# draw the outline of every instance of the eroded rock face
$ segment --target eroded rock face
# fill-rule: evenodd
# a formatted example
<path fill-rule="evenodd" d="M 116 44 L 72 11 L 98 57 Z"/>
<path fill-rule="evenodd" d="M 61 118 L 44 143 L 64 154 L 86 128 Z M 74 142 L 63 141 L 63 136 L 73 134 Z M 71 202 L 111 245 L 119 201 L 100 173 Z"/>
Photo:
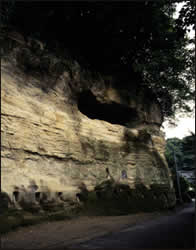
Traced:
<path fill-rule="evenodd" d="M 23 203 L 38 205 L 45 202 L 67 204 L 77 200 L 81 191 L 81 185 L 88 191 L 92 190 L 103 181 L 112 179 L 119 183 L 125 183 L 133 188 L 138 182 L 148 187 L 152 184 L 162 184 L 172 189 L 170 174 L 164 156 L 164 150 L 165 142 L 160 133 L 160 128 L 162 121 L 161 111 L 158 104 L 143 91 L 135 93 L 134 88 L 132 94 L 122 90 L 118 92 L 112 85 L 104 84 L 104 78 L 99 80 L 83 79 L 80 70 L 71 76 L 69 72 L 65 70 L 55 80 L 55 84 L 49 85 L 53 80 L 24 72 L 19 66 L 16 59 L 9 62 L 2 59 L 1 70 L 1 98 L 2 106 L 1 119 L 2 125 L 1 129 L 2 143 L 2 191 L 9 195 L 10 203 L 14 206 L 21 207 Z M 175 204 L 175 196 L 168 201 L 168 206 Z"/>

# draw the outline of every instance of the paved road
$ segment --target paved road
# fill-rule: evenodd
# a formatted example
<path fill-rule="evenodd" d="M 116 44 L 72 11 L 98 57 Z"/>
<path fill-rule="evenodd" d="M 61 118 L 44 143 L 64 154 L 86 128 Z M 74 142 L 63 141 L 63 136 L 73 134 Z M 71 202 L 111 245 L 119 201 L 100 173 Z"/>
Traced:
<path fill-rule="evenodd" d="M 185 208 L 176 214 L 172 216 L 166 216 L 159 219 L 138 225 L 133 227 L 129 227 L 117 233 L 114 233 L 100 237 L 95 238 L 85 242 L 75 245 L 69 246 L 69 248 L 74 249 L 99 249 L 132 248 L 195 248 L 195 203 L 191 203 Z"/>

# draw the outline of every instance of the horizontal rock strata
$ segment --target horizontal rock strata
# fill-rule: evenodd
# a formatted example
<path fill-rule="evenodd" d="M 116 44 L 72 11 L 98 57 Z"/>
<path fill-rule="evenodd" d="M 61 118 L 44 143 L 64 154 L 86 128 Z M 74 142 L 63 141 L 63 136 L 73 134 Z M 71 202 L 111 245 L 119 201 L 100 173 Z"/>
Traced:
<path fill-rule="evenodd" d="M 24 73 L 16 63 L 2 60 L 1 71 L 1 86 L 2 108 L 1 112 L 2 168 L 2 192 L 7 194 L 12 205 L 22 207 L 22 201 L 32 204 L 39 204 L 41 199 L 50 202 L 66 204 L 71 201 L 77 202 L 78 198 L 77 194 L 81 192 L 81 184 L 89 191 L 93 191 L 96 186 L 108 179 L 113 180 L 118 183 L 123 183 L 133 188 L 140 182 L 148 188 L 153 184 L 166 185 L 172 191 L 171 177 L 164 156 L 165 141 L 160 132 L 160 128 L 162 121 L 161 112 L 159 106 L 153 99 L 149 100 L 146 92 L 130 93 L 125 99 L 125 92 L 116 90 L 112 85 L 106 85 L 103 80 L 93 82 L 90 78 L 85 84 L 81 84 L 82 77 L 77 75 L 77 80 L 65 71 L 56 80 L 54 86 L 47 88 L 43 88 L 48 79 L 43 77 L 39 78 L 32 74 Z M 176 202 L 173 195 L 167 206 L 171 206 Z"/>

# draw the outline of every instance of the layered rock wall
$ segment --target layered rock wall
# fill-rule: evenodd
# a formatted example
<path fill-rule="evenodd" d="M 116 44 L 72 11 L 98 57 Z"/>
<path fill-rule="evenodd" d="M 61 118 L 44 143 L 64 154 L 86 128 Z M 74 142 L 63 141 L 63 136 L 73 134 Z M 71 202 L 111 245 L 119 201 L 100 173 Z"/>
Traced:
<path fill-rule="evenodd" d="M 71 75 L 69 71 L 64 70 L 57 78 L 52 79 L 39 73 L 39 77 L 36 73 L 28 73 L 23 69 L 14 53 L 8 60 L 2 59 L 1 70 L 1 102 L 2 106 L 1 115 L 1 133 L 2 147 L 1 151 L 2 163 L 2 191 L 9 196 L 10 204 L 20 207 L 22 200 L 37 205 L 42 198 L 51 202 L 58 202 L 65 203 L 70 200 L 77 201 L 77 195 L 81 190 L 82 184 L 88 191 L 92 190 L 103 181 L 111 178 L 118 183 L 125 183 L 133 188 L 138 183 L 143 183 L 148 189 L 153 183 L 167 186 L 172 191 L 172 184 L 169 170 L 164 157 L 165 142 L 160 132 L 160 127 L 162 122 L 161 109 L 154 99 L 150 97 L 148 92 L 135 90 L 129 93 L 124 90 L 116 90 L 112 84 L 106 84 L 103 78 L 95 79 L 83 77 L 81 69 Z M 175 196 L 167 202 L 169 206 L 175 203 Z M 16 49 L 21 52 L 21 47 Z M 75 66 L 80 67 L 76 62 Z"/>

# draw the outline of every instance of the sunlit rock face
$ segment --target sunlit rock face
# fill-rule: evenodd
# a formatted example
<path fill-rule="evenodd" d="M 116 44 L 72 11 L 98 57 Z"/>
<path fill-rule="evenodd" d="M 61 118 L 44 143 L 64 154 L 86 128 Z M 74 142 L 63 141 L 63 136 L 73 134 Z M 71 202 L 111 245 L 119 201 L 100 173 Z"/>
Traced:
<path fill-rule="evenodd" d="M 71 73 L 65 69 L 58 76 L 51 79 L 45 74 L 28 72 L 21 67 L 20 54 L 25 44 L 21 47 L 16 47 L 9 56 L 9 60 L 2 59 L 1 70 L 1 102 L 2 106 L 1 115 L 1 135 L 2 147 L 1 151 L 2 161 L 2 191 L 8 195 L 9 205 L 20 207 L 25 203 L 39 205 L 41 201 L 45 201 L 64 204 L 66 206 L 70 201 L 76 202 L 82 186 L 88 191 L 92 190 L 103 181 L 111 179 L 119 183 L 124 183 L 134 188 L 137 183 L 143 183 L 148 189 L 153 183 L 167 186 L 172 191 L 171 177 L 164 156 L 165 141 L 160 132 L 160 127 L 162 123 L 162 117 L 160 107 L 147 91 L 134 89 L 130 92 L 114 88 L 112 82 L 105 84 L 104 77 L 96 79 L 84 77 L 81 69 L 76 62 L 70 66 L 77 69 Z M 167 206 L 172 206 L 175 202 L 175 196 L 168 198 L 165 192 L 165 199 L 168 199 Z"/>

